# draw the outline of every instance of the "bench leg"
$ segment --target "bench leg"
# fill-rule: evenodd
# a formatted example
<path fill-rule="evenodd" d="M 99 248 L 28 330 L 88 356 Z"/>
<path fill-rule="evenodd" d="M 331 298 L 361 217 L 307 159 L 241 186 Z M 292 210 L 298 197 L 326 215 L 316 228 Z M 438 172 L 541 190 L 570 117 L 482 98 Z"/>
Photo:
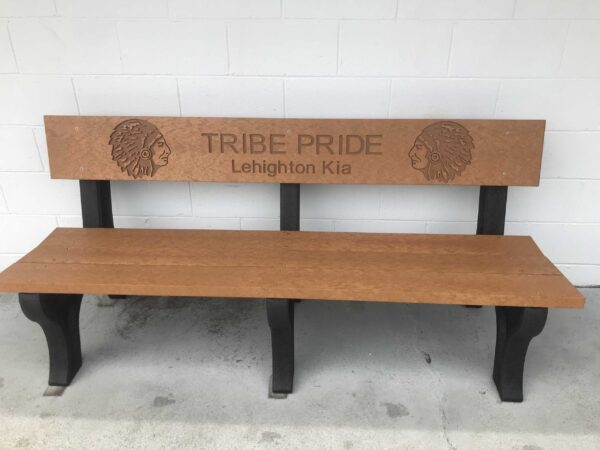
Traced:
<path fill-rule="evenodd" d="M 79 315 L 82 298 L 81 294 L 38 294 L 20 293 L 19 298 L 20 306 L 26 317 L 40 325 L 46 337 L 49 350 L 49 386 L 68 386 L 81 366 L 82 362 L 79 328 Z"/>
<path fill-rule="evenodd" d="M 271 330 L 272 352 L 272 373 L 271 394 L 282 394 L 291 393 L 293 389 L 294 363 L 294 304 L 293 300 L 272 299 L 267 299 L 266 302 L 268 322 Z"/>
<path fill-rule="evenodd" d="M 547 308 L 517 307 L 500 307 L 496 306 L 497 328 L 497 338 L 493 374 L 493 378 L 502 401 L 513 402 L 523 402 L 523 374 L 526 354 L 530 341 L 542 331 L 546 322 L 548 312 Z"/>

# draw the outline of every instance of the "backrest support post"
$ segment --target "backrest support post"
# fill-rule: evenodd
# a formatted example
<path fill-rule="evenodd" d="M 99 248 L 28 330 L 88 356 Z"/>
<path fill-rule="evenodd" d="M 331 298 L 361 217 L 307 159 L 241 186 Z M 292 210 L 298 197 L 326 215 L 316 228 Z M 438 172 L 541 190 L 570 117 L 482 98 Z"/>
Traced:
<path fill-rule="evenodd" d="M 110 181 L 106 180 L 80 180 L 80 190 L 83 226 L 86 228 L 114 228 L 111 197 Z"/>
<path fill-rule="evenodd" d="M 288 183 L 282 183 L 280 186 L 280 230 L 285 231 L 300 231 L 300 184 Z"/>
<path fill-rule="evenodd" d="M 507 186 L 480 186 L 477 232 L 478 235 L 504 235 L 507 195 Z"/>

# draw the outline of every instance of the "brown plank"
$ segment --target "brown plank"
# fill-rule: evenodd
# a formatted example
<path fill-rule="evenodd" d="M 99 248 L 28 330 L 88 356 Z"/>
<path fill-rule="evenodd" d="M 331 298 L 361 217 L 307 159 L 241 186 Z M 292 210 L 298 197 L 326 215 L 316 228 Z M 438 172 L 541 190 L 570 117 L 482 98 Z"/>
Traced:
<path fill-rule="evenodd" d="M 185 265 L 243 267 L 306 267 L 329 266 L 344 269 L 360 268 L 368 264 L 374 271 L 393 266 L 401 270 L 447 270 L 451 267 L 458 272 L 555 274 L 559 271 L 542 256 L 530 237 L 504 237 L 485 236 L 466 238 L 459 236 L 437 236 L 349 233 L 330 233 L 324 237 L 322 233 L 304 233 L 297 238 L 293 232 L 256 232 L 159 230 L 93 229 L 82 232 L 78 229 L 57 229 L 44 244 L 23 258 L 22 262 L 43 263 L 119 264 L 142 265 Z M 372 250 L 374 242 L 384 243 L 386 238 L 388 242 L 384 252 L 379 246 Z"/>
<path fill-rule="evenodd" d="M 584 299 L 541 253 L 529 237 L 412 235 L 351 233 L 237 232 L 194 230 L 57 229 L 35 250 L 0 275 L 0 290 L 27 292 L 195 296 L 258 297 L 499 305 L 516 306 L 580 307 Z M 376 242 L 376 251 L 370 252 L 365 242 Z M 461 240 L 466 252 L 447 251 L 459 247 Z M 351 241 L 359 251 L 351 251 L 348 246 Z M 194 261 L 193 254 L 196 249 L 201 252 Z M 216 251 L 222 245 L 228 248 L 220 253 Z M 516 252 L 513 260 L 510 248 Z"/>
<path fill-rule="evenodd" d="M 36 255 L 23 258 L 22 262 L 33 263 L 53 263 L 57 261 L 68 264 L 90 264 L 174 266 L 229 267 L 276 267 L 283 266 L 293 268 L 323 266 L 334 266 L 340 270 L 359 268 L 366 265 L 373 270 L 382 270 L 392 266 L 412 271 L 441 271 L 453 266 L 452 271 L 458 273 L 469 272 L 509 274 L 513 273 L 534 274 L 557 274 L 557 269 L 537 257 L 525 257 L 505 258 L 492 260 L 489 256 L 477 255 L 441 255 L 432 261 L 431 255 L 417 254 L 363 254 L 355 252 L 341 252 L 337 254 L 330 252 L 292 252 L 287 254 L 270 252 L 264 252 L 259 255 L 242 250 L 237 254 L 231 254 L 215 252 L 203 252 L 197 256 L 153 255 L 137 255 L 130 253 L 113 252 L 109 250 L 76 249 L 72 251 L 61 251 L 51 254 L 47 251 Z"/>
<path fill-rule="evenodd" d="M 541 252 L 529 236 L 485 236 L 441 235 L 339 232 L 331 233 L 316 232 L 262 231 L 210 230 L 128 229 L 99 229 L 57 228 L 45 239 L 43 247 L 91 248 L 96 249 L 108 248 L 117 251 L 116 247 L 129 247 L 122 243 L 128 243 L 139 252 L 173 252 L 178 255 L 188 252 L 193 255 L 210 248 L 225 252 L 228 248 L 239 250 L 241 247 L 261 251 L 269 248 L 287 251 L 297 250 L 318 251 L 390 252 L 452 254 L 464 254 L 468 255 L 485 254 L 517 256 L 539 256 Z"/>
<path fill-rule="evenodd" d="M 452 304 L 473 304 L 513 306 L 580 307 L 584 304 L 581 296 L 563 277 L 552 275 L 491 274 L 442 272 L 433 275 L 429 272 L 399 272 L 395 270 L 372 272 L 364 270 L 338 270 L 315 268 L 164 266 L 145 266 L 89 264 L 58 264 L 18 263 L 7 269 L 0 281 L 2 289 L 24 292 L 89 293 L 116 293 L 130 295 L 201 296 L 256 298 L 287 298 Z"/>
<path fill-rule="evenodd" d="M 453 120 L 434 119 L 420 120 L 396 119 L 252 119 L 230 118 L 46 116 L 45 121 L 52 178 L 66 179 L 147 180 L 292 183 L 508 185 L 538 185 L 539 181 L 545 122 L 529 120 Z"/>

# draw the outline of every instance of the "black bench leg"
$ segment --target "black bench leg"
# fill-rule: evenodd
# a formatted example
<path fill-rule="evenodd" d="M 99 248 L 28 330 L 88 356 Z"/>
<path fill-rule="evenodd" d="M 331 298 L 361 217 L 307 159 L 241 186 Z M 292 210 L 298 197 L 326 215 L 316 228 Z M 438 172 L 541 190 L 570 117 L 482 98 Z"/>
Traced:
<path fill-rule="evenodd" d="M 291 393 L 293 389 L 294 363 L 294 305 L 293 300 L 271 299 L 266 300 L 268 322 L 271 330 L 272 350 L 272 367 L 271 394 L 282 394 Z"/>
<path fill-rule="evenodd" d="M 523 402 L 523 374 L 526 354 L 530 341 L 542 331 L 546 322 L 548 312 L 547 308 L 517 307 L 496 307 L 497 329 L 497 338 L 493 374 L 493 378 L 502 401 L 513 402 Z"/>
<path fill-rule="evenodd" d="M 48 385 L 53 386 L 68 386 L 81 366 L 82 362 L 79 328 L 79 316 L 82 298 L 81 294 L 38 294 L 20 293 L 19 298 L 20 305 L 26 317 L 40 325 L 46 337 L 49 350 L 49 356 L 50 368 Z"/>

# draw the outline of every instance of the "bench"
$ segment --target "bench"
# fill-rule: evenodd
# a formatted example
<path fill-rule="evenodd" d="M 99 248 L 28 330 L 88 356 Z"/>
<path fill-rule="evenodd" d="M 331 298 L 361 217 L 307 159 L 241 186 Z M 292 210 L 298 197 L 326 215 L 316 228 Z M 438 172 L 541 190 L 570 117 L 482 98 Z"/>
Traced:
<path fill-rule="evenodd" d="M 493 377 L 502 401 L 522 402 L 524 360 L 530 341 L 543 330 L 549 308 L 583 308 L 584 298 L 541 252 L 529 236 L 503 236 L 508 186 L 537 186 L 539 181 L 545 122 L 539 121 L 478 120 L 343 120 L 46 116 L 45 122 L 52 179 L 79 179 L 84 228 L 57 228 L 35 249 L 0 274 L 0 291 L 18 292 L 23 313 L 42 327 L 49 347 L 50 386 L 68 386 L 82 364 L 79 330 L 79 312 L 83 294 L 264 298 L 272 343 L 271 394 L 292 393 L 294 369 L 294 304 L 296 300 L 329 300 L 426 303 L 496 307 L 497 333 Z M 476 235 L 300 232 L 300 183 L 339 184 L 480 185 Z M 110 180 L 127 180 L 280 183 L 280 231 L 253 231 L 114 229 Z"/>

